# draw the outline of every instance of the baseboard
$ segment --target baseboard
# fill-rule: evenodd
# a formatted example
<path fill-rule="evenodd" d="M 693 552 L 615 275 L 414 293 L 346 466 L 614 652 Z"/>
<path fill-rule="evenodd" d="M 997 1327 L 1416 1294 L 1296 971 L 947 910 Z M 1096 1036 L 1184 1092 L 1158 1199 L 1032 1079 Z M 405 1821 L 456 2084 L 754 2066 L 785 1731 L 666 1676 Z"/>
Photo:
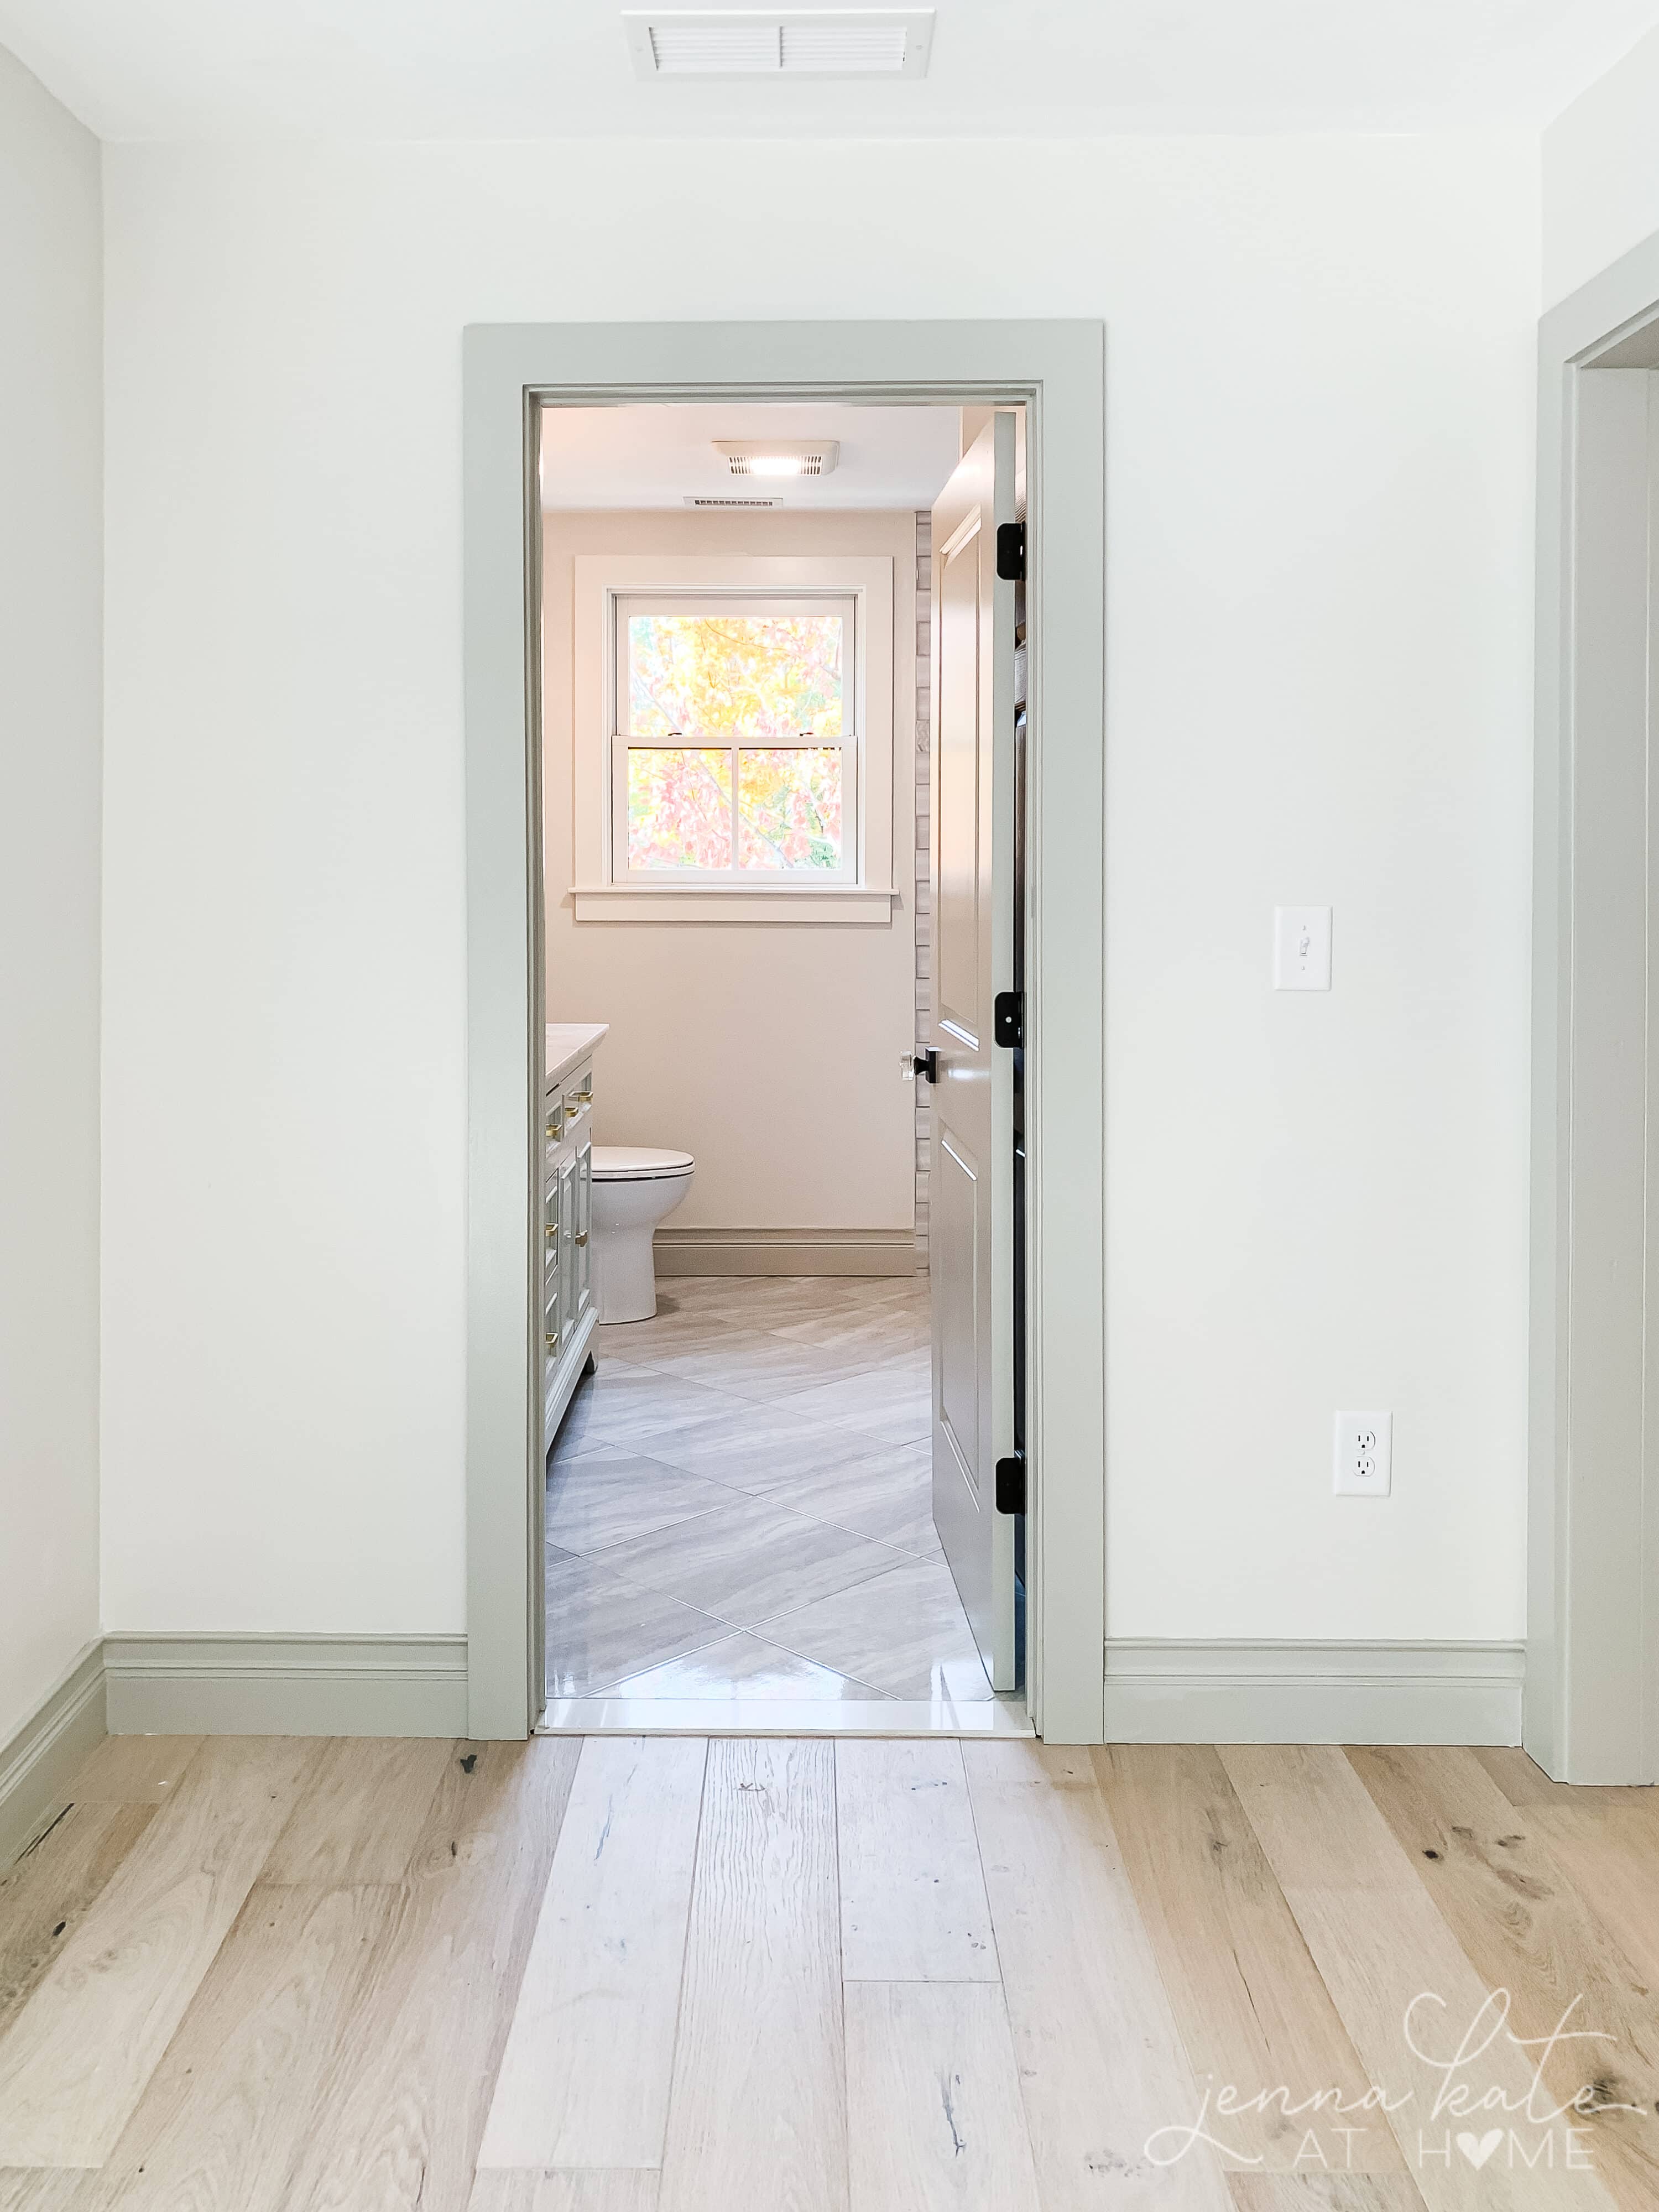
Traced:
<path fill-rule="evenodd" d="M 659 1276 L 907 1276 L 917 1272 L 918 1261 L 915 1237 L 911 1231 L 730 1230 L 667 1228 L 657 1231 L 653 1242 L 656 1268 Z"/>
<path fill-rule="evenodd" d="M 315 1735 L 462 1736 L 467 1718 L 467 1640 L 462 1636 L 186 1635 L 112 1633 L 105 1640 L 108 1728 L 112 1734 L 258 1734 Z"/>
<path fill-rule="evenodd" d="M 95 1641 L 85 1648 L 29 1717 L 0 1748 L 0 1871 L 10 1866 L 66 1802 L 67 1785 L 77 1768 L 106 1735 L 106 1687 L 100 1643 Z"/>
<path fill-rule="evenodd" d="M 1105 1672 L 1106 1736 L 1109 1741 L 1192 1743 L 1519 1744 L 1525 1647 L 1519 1643 L 1206 1641 L 1108 1639 Z"/>

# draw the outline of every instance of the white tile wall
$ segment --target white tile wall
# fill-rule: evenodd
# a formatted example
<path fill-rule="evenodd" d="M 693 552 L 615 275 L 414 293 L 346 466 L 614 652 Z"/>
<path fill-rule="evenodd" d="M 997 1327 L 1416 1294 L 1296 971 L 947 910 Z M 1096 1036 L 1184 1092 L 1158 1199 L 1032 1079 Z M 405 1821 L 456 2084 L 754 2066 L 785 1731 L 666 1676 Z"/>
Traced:
<path fill-rule="evenodd" d="M 916 513 L 916 778 L 915 883 L 916 1012 L 916 1048 L 925 1049 L 928 1041 L 931 986 L 930 781 L 931 704 L 931 513 Z M 917 1271 L 926 1272 L 928 1266 L 929 1189 L 929 1139 L 926 1085 L 917 1083 L 915 1127 L 916 1165 L 915 1243 Z"/>

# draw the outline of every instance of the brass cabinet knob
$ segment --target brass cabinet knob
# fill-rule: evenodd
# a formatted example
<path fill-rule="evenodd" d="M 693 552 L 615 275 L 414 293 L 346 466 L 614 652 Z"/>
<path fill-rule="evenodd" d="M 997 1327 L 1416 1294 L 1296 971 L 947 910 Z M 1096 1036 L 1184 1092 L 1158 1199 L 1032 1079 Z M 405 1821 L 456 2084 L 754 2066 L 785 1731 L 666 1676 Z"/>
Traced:
<path fill-rule="evenodd" d="M 559 1336 L 556 1334 L 545 1334 L 544 1338 L 545 1346 L 550 1352 L 556 1352 L 559 1347 Z"/>
<path fill-rule="evenodd" d="M 588 1232 L 585 1231 L 574 1234 L 574 1242 L 578 1246 L 586 1246 L 588 1241 Z"/>

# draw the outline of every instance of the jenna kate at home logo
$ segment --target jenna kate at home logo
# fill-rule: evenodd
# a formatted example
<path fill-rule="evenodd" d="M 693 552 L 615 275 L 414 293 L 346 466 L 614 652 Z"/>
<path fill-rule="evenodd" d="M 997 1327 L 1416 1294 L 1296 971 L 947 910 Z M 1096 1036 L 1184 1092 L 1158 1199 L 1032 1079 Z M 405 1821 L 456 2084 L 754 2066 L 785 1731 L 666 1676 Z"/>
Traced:
<path fill-rule="evenodd" d="M 1645 2106 L 1620 2103 L 1608 2086 L 1607 2068 L 1586 2065 L 1586 2079 L 1564 2103 L 1545 2088 L 1543 2075 L 1558 2052 L 1574 2044 L 1607 2044 L 1613 2039 L 1592 2027 L 1573 2025 L 1584 2001 L 1576 1996 L 1547 2036 L 1518 2036 L 1510 2027 L 1510 1992 L 1500 1988 L 1491 1994 L 1460 2036 L 1443 1999 L 1431 1990 L 1414 1996 L 1402 2020 L 1402 2063 L 1398 2084 L 1372 2081 L 1357 2099 L 1330 2087 L 1297 2095 L 1286 2084 L 1247 2093 L 1232 2084 L 1206 2085 L 1194 2120 L 1156 2130 L 1143 2146 L 1147 2160 L 1160 2167 L 1174 2165 L 1202 2143 L 1240 2166 L 1261 2166 L 1268 2161 L 1250 2142 L 1261 2119 L 1304 2126 L 1290 2166 L 1304 2170 L 1366 2170 L 1368 2135 L 1390 2133 L 1415 2165 L 1583 2172 L 1594 2165 L 1588 2118 L 1610 2111 L 1646 2114 Z"/>

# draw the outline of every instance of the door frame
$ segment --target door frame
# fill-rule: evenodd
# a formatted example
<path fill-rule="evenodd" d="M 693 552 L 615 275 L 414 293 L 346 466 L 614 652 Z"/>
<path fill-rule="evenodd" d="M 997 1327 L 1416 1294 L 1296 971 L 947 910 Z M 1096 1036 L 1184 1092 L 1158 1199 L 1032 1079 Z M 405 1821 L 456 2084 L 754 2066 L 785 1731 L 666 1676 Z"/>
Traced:
<path fill-rule="evenodd" d="M 1635 1785 L 1659 1781 L 1659 1336 L 1648 1319 L 1659 1291 L 1659 236 L 1638 247 L 1551 311 L 1540 323 L 1534 841 L 1528 1640 L 1522 1742 L 1557 1781 Z"/>
<path fill-rule="evenodd" d="M 469 1732 L 477 1740 L 522 1738 L 532 1729 L 543 1693 L 534 1678 L 542 1584 L 535 1503 L 543 1478 L 538 1285 L 544 943 L 539 690 L 541 529 L 535 416 L 541 399 L 580 404 L 763 398 L 1023 404 L 1027 408 L 1027 544 L 1033 639 L 1029 720 L 1026 1098 L 1028 1119 L 1027 1698 L 1037 1731 L 1054 1742 L 1102 1741 L 1104 1726 L 1104 1300 L 1103 1131 L 1104 328 L 1083 320 L 473 325 L 463 332 L 468 1066 L 466 1478 Z"/>

